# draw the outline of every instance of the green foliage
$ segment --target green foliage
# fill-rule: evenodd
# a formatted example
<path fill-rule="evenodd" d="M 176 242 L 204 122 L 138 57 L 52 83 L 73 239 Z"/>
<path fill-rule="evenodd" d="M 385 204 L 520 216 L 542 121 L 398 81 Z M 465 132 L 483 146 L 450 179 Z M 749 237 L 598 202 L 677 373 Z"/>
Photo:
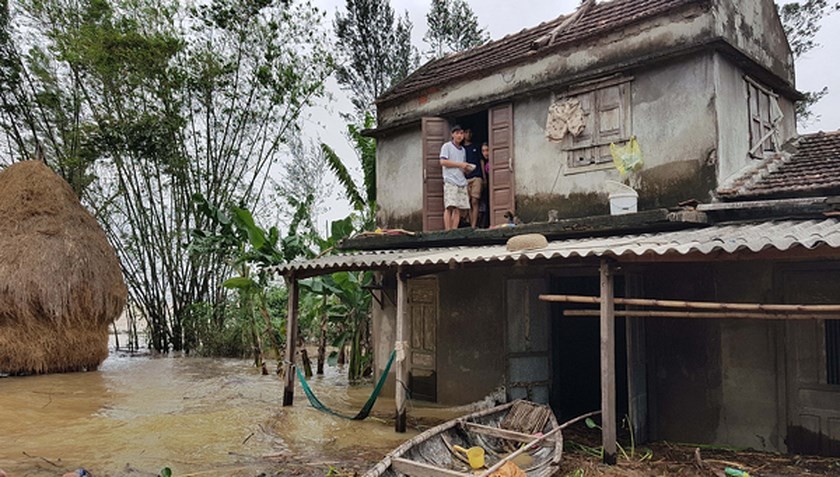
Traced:
<path fill-rule="evenodd" d="M 459 52 L 479 46 L 489 40 L 489 33 L 479 26 L 477 17 L 470 7 L 466 0 L 432 0 L 432 5 L 426 17 L 428 30 L 423 40 L 432 48 L 426 54 L 431 58 L 439 58 L 449 53 Z"/>
<path fill-rule="evenodd" d="M 840 9 L 840 3 L 832 5 L 826 0 L 807 0 L 803 2 L 791 2 L 776 6 L 795 60 L 818 46 L 815 38 L 821 27 L 821 22 L 824 17 Z M 804 92 L 805 98 L 796 103 L 796 114 L 797 122 L 801 125 L 805 125 L 815 118 L 811 108 L 828 93 L 828 88 L 824 87 L 820 91 Z"/>
<path fill-rule="evenodd" d="M 287 139 L 297 134 L 299 112 L 323 94 L 323 83 L 335 67 L 321 23 L 324 16 L 307 1 L 275 0 L 211 0 L 194 7 L 172 0 L 22 0 L 0 18 L 0 140 L 9 147 L 9 158 L 42 158 L 64 177 L 96 215 L 121 259 L 133 306 L 142 311 L 151 326 L 151 346 L 161 351 L 184 348 L 183 323 L 193 303 L 225 303 L 216 291 L 232 266 L 221 249 L 203 254 L 183 254 L 191 230 L 207 230 L 207 218 L 191 201 L 196 192 L 217 204 L 246 204 L 256 212 L 267 206 L 265 188 L 274 167 L 284 153 Z M 234 212 L 256 258 L 272 259 L 271 250 L 279 248 L 279 234 L 261 234 L 248 224 L 248 217 Z"/>
<path fill-rule="evenodd" d="M 648 448 L 637 449 L 635 445 L 635 437 L 629 416 L 625 416 L 623 423 L 627 425 L 630 429 L 630 441 L 629 452 L 618 441 L 616 445 L 621 457 L 626 460 L 633 460 L 644 461 L 653 458 L 653 452 Z M 592 447 L 573 442 L 569 442 L 569 449 L 574 449 L 598 458 L 603 458 L 603 447 Z M 592 418 L 586 418 L 584 422 L 588 429 L 603 429 Z"/>
<path fill-rule="evenodd" d="M 172 477 L 172 475 L 173 475 L 171 470 L 169 467 L 165 467 L 160 471 L 159 476 L 162 477 Z"/>
<path fill-rule="evenodd" d="M 327 313 L 332 337 L 332 345 L 341 350 L 349 344 L 348 379 L 353 380 L 360 379 L 369 372 L 372 361 L 372 354 L 370 344 L 370 317 L 371 297 L 365 288 L 372 283 L 372 272 L 341 272 L 330 275 L 301 281 L 302 296 L 326 296 L 330 299 L 321 302 L 325 308 L 317 310 L 317 315 Z"/>
<path fill-rule="evenodd" d="M 201 194 L 196 193 L 193 201 L 208 221 L 209 228 L 205 230 L 192 230 L 193 240 L 190 247 L 193 254 L 200 254 L 214 252 L 226 257 L 238 275 L 227 279 L 222 284 L 225 288 L 237 291 L 239 298 L 237 305 L 239 319 L 245 332 L 250 333 L 255 365 L 264 367 L 262 344 L 265 335 L 273 342 L 278 361 L 280 357 L 280 334 L 276 332 L 268 309 L 267 292 L 269 276 L 268 267 L 282 263 L 285 254 L 277 248 L 282 244 L 279 239 L 279 230 L 275 227 L 265 230 L 257 225 L 250 211 L 242 207 L 230 206 L 227 212 L 210 203 Z M 256 268 L 256 273 L 252 273 L 252 267 Z"/>
<path fill-rule="evenodd" d="M 321 146 L 323 150 L 325 159 L 341 185 L 344 187 L 345 193 L 352 206 L 356 210 L 362 210 L 365 206 L 365 200 L 356 185 L 348 169 L 341 159 L 329 145 L 323 143 Z"/>
<path fill-rule="evenodd" d="M 821 20 L 833 11 L 840 9 L 840 4 L 831 5 L 827 0 L 807 0 L 802 2 L 790 2 L 777 6 L 782 23 L 793 53 L 794 58 L 798 58 L 818 46 L 815 40 L 816 35 L 821 29 Z"/>
<path fill-rule="evenodd" d="M 367 202 L 376 202 L 376 139 L 372 137 L 364 136 L 361 131 L 375 127 L 375 119 L 372 114 L 366 113 L 361 127 L 354 124 L 348 124 L 348 130 L 350 139 L 359 157 L 362 166 L 363 178 L 363 183 Z"/>
<path fill-rule="evenodd" d="M 334 29 L 338 40 L 336 45 L 338 64 L 336 72 L 339 83 L 351 93 L 351 100 L 358 116 L 364 118 L 365 114 L 374 114 L 373 101 L 392 86 L 405 77 L 416 67 L 419 60 L 417 51 L 411 44 L 411 31 L 413 27 L 406 12 L 402 18 L 395 18 L 394 11 L 388 0 L 346 0 L 344 13 L 338 12 L 334 22 Z"/>

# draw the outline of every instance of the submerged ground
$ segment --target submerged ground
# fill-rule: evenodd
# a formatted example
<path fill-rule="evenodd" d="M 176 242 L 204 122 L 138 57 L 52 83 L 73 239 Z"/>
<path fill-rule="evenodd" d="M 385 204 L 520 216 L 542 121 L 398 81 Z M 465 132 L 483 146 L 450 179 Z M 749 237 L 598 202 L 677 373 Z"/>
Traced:
<path fill-rule="evenodd" d="M 244 475 L 276 473 L 288 463 L 289 474 L 325 475 L 334 467 L 363 467 L 417 432 L 398 436 L 390 424 L 374 418 L 363 422 L 342 420 L 313 410 L 298 387 L 294 407 L 281 408 L 282 384 L 277 376 L 261 376 L 246 360 L 191 358 L 166 358 L 110 356 L 96 372 L 9 378 L 0 378 L 0 467 L 11 476 L 53 476 L 83 466 L 96 476 L 119 475 L 156 475 L 161 468 L 170 467 L 175 475 L 231 475 L 242 469 Z M 328 368 L 328 376 L 312 379 L 313 388 L 325 402 L 350 413 L 359 410 L 372 387 L 348 387 L 339 369 Z M 386 416 L 394 401 L 384 397 L 375 410 Z"/>
<path fill-rule="evenodd" d="M 11 476 L 54 477 L 83 466 L 95 476 L 156 476 L 163 467 L 171 468 L 174 476 L 253 476 L 262 475 L 335 476 L 360 474 L 396 445 L 418 433 L 416 429 L 400 436 L 387 418 L 393 414 L 393 398 L 382 395 L 370 419 L 362 422 L 343 420 L 312 409 L 298 386 L 294 407 L 281 408 L 282 382 L 275 376 L 262 376 L 244 360 L 111 355 L 96 372 L 0 379 L 0 467 Z M 751 475 L 779 476 L 816 475 L 840 476 L 840 460 L 820 459 L 746 452 L 701 449 L 698 462 L 693 446 L 659 443 L 652 446 L 650 456 L 639 450 L 634 460 L 621 459 L 617 468 L 602 467 L 586 445 L 597 446 L 598 434 L 584 428 L 566 432 L 566 441 L 574 440 L 557 475 L 580 477 L 602 475 L 629 476 L 719 476 L 727 465 L 752 471 Z M 349 387 L 341 370 L 329 367 L 327 376 L 313 378 L 312 385 L 319 398 L 338 410 L 354 414 L 368 398 L 372 385 Z M 423 427 L 466 412 L 412 403 L 409 412 L 415 427 Z"/>

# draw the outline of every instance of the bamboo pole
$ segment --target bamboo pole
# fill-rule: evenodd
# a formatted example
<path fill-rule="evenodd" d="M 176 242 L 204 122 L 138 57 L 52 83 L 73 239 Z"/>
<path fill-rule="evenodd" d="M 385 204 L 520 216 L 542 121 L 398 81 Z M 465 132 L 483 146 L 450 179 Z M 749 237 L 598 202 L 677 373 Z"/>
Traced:
<path fill-rule="evenodd" d="M 408 319 L 407 308 L 407 291 L 406 280 L 401 266 L 397 272 L 397 296 L 396 327 L 395 348 L 397 353 L 396 357 L 395 380 L 395 394 L 396 410 L 395 429 L 397 433 L 402 433 L 406 432 L 406 389 L 408 378 L 408 353 L 406 337 L 407 319 Z"/>
<path fill-rule="evenodd" d="M 677 318 L 700 319 L 736 319 L 781 320 L 804 320 L 831 319 L 835 316 L 824 314 L 798 314 L 770 312 L 766 313 L 754 312 L 694 312 L 672 311 L 634 310 L 614 311 L 616 317 L 649 318 Z M 564 310 L 562 315 L 570 317 L 596 317 L 600 316 L 600 310 Z"/>
<path fill-rule="evenodd" d="M 647 306 L 669 308 L 687 308 L 711 310 L 744 311 L 787 312 L 815 312 L 819 313 L 840 312 L 840 304 L 822 305 L 788 304 L 766 304 L 744 303 L 700 302 L 633 298 L 614 298 L 614 304 L 619 305 Z M 592 296 L 564 295 L 554 295 L 544 294 L 539 296 L 540 300 L 551 302 L 591 304 L 600 304 L 600 298 Z"/>
<path fill-rule="evenodd" d="M 608 260 L 602 258 L 600 266 L 600 339 L 601 363 L 601 404 L 603 459 L 604 463 L 610 465 L 616 465 L 617 432 L 616 426 L 615 351 L 614 286 L 613 267 Z"/>
<path fill-rule="evenodd" d="M 295 351 L 298 333 L 299 290 L 296 276 L 291 273 L 286 279 L 288 293 L 287 324 L 285 362 L 284 391 L 282 406 L 291 406 L 293 403 L 295 375 Z"/>

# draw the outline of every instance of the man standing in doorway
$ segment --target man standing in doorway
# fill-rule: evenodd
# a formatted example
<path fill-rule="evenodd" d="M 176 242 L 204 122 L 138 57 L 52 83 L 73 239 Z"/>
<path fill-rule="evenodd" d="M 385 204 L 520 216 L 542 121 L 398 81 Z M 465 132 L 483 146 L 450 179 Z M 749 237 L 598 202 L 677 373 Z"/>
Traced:
<path fill-rule="evenodd" d="M 470 206 L 467 190 L 467 181 L 464 173 L 470 170 L 471 165 L 466 162 L 466 153 L 462 145 L 464 133 L 461 127 L 457 125 L 451 128 L 451 141 L 447 142 L 442 146 L 440 154 L 440 161 L 444 183 L 444 205 L 443 218 L 445 230 L 457 229 L 460 221 L 460 209 L 468 210 Z"/>
<path fill-rule="evenodd" d="M 467 181 L 467 189 L 470 203 L 469 220 L 471 226 L 474 230 L 477 225 L 479 210 L 479 205 L 482 193 L 484 172 L 481 166 L 482 158 L 479 146 L 472 142 L 472 130 L 468 128 L 464 130 L 464 147 L 466 155 L 466 161 L 473 166 L 473 169 L 465 174 Z"/>

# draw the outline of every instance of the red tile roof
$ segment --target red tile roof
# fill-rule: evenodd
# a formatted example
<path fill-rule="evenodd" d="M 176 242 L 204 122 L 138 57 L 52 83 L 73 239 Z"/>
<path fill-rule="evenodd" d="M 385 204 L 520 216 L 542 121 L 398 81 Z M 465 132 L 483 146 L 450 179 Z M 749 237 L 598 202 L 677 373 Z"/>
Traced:
<path fill-rule="evenodd" d="M 800 136 L 794 143 L 796 150 L 793 154 L 781 154 L 767 159 L 733 182 L 717 191 L 718 197 L 725 200 L 746 200 L 766 198 L 784 198 L 829 195 L 840 195 L 840 130 L 831 132 L 822 132 Z"/>
<path fill-rule="evenodd" d="M 379 97 L 377 103 L 388 102 L 432 88 L 452 81 L 485 76 L 487 72 L 556 52 L 585 39 L 611 33 L 618 29 L 643 20 L 661 15 L 684 5 L 695 3 L 705 3 L 709 0 L 612 0 L 596 4 L 579 19 L 558 33 L 552 45 L 535 49 L 532 45 L 537 40 L 548 35 L 569 16 L 561 16 L 553 20 L 463 52 L 449 55 L 427 63 Z"/>

